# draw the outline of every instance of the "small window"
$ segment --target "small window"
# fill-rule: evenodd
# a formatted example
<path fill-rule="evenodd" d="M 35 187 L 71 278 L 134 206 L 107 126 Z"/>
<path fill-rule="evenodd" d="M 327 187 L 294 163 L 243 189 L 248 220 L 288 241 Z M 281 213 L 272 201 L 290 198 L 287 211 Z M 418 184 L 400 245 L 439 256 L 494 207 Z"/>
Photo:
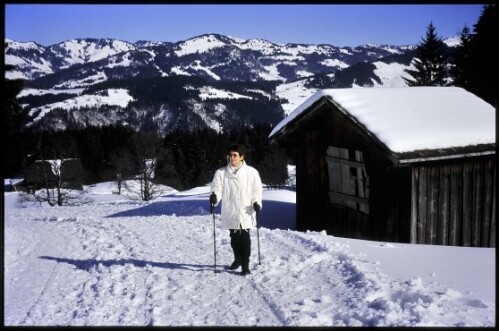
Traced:
<path fill-rule="evenodd" d="M 367 174 L 364 162 L 363 155 L 361 151 L 329 146 L 327 150 L 327 155 L 326 159 L 328 164 L 329 184 L 329 196 L 331 204 L 356 210 L 369 215 L 369 178 Z"/>

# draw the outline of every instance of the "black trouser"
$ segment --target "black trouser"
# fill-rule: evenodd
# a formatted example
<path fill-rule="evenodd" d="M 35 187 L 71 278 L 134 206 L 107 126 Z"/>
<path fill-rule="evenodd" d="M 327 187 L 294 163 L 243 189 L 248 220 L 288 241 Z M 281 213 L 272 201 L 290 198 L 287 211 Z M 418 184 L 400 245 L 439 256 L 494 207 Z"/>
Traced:
<path fill-rule="evenodd" d="M 231 246 L 233 250 L 234 254 L 235 260 L 239 260 L 242 265 L 244 266 L 249 264 L 249 260 L 251 252 L 251 243 L 249 229 L 245 230 L 239 229 L 240 230 L 230 229 Z"/>

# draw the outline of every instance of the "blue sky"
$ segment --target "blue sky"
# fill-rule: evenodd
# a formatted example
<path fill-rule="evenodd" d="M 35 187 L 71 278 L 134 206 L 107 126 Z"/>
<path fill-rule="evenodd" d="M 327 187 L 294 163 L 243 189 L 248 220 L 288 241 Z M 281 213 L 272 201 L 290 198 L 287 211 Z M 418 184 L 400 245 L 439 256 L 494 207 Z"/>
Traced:
<path fill-rule="evenodd" d="M 438 36 L 445 38 L 458 35 L 465 24 L 472 30 L 482 11 L 482 5 L 472 4 L 437 4 L 417 5 L 395 4 L 381 5 L 317 4 L 313 5 L 295 4 L 265 5 L 267 4 L 191 5 L 135 5 L 131 4 L 111 5 L 88 4 L 84 5 L 54 4 L 7 4 L 5 8 L 5 37 L 19 41 L 34 41 L 45 46 L 76 38 L 113 38 L 131 42 L 142 40 L 176 42 L 207 33 L 218 33 L 246 39 L 259 38 L 278 43 L 330 44 L 337 46 L 356 46 L 370 43 L 398 45 L 419 43 L 424 36 L 429 23 L 433 22 Z"/>

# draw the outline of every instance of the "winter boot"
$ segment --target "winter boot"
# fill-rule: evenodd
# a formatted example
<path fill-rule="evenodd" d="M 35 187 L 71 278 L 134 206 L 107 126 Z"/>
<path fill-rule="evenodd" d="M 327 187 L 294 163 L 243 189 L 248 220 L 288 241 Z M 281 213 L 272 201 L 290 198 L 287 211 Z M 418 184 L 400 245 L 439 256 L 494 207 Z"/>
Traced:
<path fill-rule="evenodd" d="M 239 257 L 235 257 L 234 261 L 233 262 L 228 268 L 230 270 L 235 270 L 241 266 L 241 261 Z"/>
<path fill-rule="evenodd" d="M 241 275 L 245 276 L 250 274 L 251 273 L 249 269 L 249 263 L 244 263 L 242 266 L 242 270 Z"/>

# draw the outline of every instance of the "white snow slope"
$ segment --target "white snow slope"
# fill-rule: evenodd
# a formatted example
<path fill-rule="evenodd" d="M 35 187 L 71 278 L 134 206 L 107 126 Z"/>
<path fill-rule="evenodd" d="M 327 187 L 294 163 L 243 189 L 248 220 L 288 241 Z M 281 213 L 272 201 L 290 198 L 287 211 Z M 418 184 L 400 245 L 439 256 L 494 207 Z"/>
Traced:
<path fill-rule="evenodd" d="M 328 236 L 323 232 L 298 232 L 285 227 L 294 228 L 295 192 L 265 189 L 259 234 L 261 259 L 259 265 L 257 230 L 252 230 L 251 274 L 245 277 L 222 269 L 233 262 L 228 231 L 220 229 L 219 209 L 216 213 L 217 274 L 214 270 L 214 229 L 208 203 L 208 186 L 185 192 L 173 191 L 151 202 L 132 201 L 111 192 L 111 185 L 104 183 L 93 188 L 94 204 L 77 207 L 50 207 L 46 205 L 22 208 L 14 204 L 18 193 L 5 193 L 4 320 L 6 326 L 486 326 L 495 327 L 495 249 L 415 245 L 357 240 Z"/>

